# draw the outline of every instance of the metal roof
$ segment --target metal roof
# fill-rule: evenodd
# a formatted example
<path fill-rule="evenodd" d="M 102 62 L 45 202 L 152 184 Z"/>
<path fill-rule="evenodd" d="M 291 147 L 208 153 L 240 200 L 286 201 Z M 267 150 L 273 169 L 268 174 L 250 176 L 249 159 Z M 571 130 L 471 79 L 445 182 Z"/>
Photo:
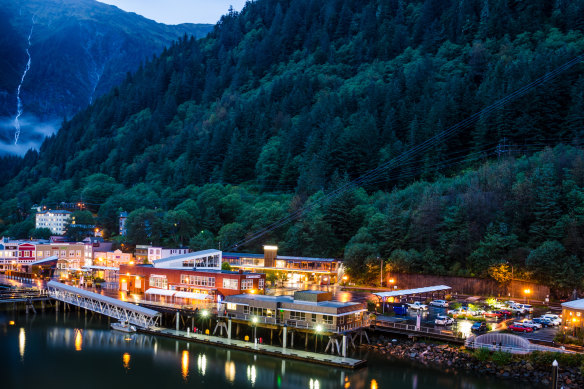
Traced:
<path fill-rule="evenodd" d="M 119 271 L 119 268 L 117 267 L 98 266 L 97 266 L 86 266 L 82 267 L 85 269 L 98 270 L 104 270 Z"/>
<path fill-rule="evenodd" d="M 580 300 L 576 300 L 567 302 L 560 304 L 565 308 L 580 309 L 584 309 L 584 299 L 578 299 Z"/>
<path fill-rule="evenodd" d="M 324 262 L 328 262 L 339 261 L 338 259 L 330 258 L 320 258 L 306 257 L 286 256 L 282 256 L 278 255 L 275 259 L 282 260 L 286 260 L 303 261 Z"/>
<path fill-rule="evenodd" d="M 414 294 L 427 293 L 451 289 L 451 287 L 443 285 L 437 285 L 439 286 L 434 286 L 412 289 L 397 290 L 386 292 L 378 292 L 373 294 L 383 298 L 390 297 L 395 297 L 409 295 Z"/>
<path fill-rule="evenodd" d="M 68 292 L 75 293 L 82 296 L 82 297 L 94 299 L 102 302 L 118 306 L 119 307 L 125 309 L 133 310 L 141 313 L 147 315 L 154 316 L 159 314 L 159 312 L 146 308 L 130 303 L 89 291 L 54 281 L 50 281 L 46 284 L 48 288 L 52 288 L 64 290 Z"/>
<path fill-rule="evenodd" d="M 204 250 L 190 253 L 177 255 L 159 259 L 153 261 L 155 268 L 157 264 L 164 263 L 171 261 L 184 259 L 195 258 L 201 256 L 212 254 L 216 254 L 221 253 L 221 251 L 214 249 L 206 249 L 208 250 Z"/>
<path fill-rule="evenodd" d="M 248 258 L 264 258 L 264 254 L 259 254 L 241 253 L 227 252 L 223 252 L 223 257 L 234 257 L 239 258 L 243 257 Z"/>
<path fill-rule="evenodd" d="M 209 295 L 210 294 L 198 293 L 186 292 L 182 291 L 178 291 L 177 293 L 176 291 L 175 297 L 182 298 L 187 298 L 194 299 L 198 300 L 213 299 L 213 296 Z"/>
<path fill-rule="evenodd" d="M 35 261 L 29 264 L 30 265 L 37 265 L 48 262 L 58 260 L 58 256 L 51 256 L 49 257 Z"/>
<path fill-rule="evenodd" d="M 171 290 L 162 289 L 154 288 L 150 288 L 145 291 L 145 294 L 152 294 L 164 296 L 173 296 L 176 292 L 177 291 Z"/>

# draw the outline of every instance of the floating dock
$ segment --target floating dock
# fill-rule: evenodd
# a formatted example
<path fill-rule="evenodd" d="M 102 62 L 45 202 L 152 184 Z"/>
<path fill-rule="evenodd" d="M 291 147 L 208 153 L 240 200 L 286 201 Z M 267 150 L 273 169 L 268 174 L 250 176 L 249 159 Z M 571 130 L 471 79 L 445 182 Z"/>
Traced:
<path fill-rule="evenodd" d="M 244 341 L 224 338 L 216 336 L 190 333 L 169 329 L 139 329 L 138 332 L 161 336 L 226 348 L 289 359 L 318 364 L 351 369 L 357 369 L 365 366 L 367 361 L 338 356 L 305 351 L 262 344 L 256 344 Z"/>

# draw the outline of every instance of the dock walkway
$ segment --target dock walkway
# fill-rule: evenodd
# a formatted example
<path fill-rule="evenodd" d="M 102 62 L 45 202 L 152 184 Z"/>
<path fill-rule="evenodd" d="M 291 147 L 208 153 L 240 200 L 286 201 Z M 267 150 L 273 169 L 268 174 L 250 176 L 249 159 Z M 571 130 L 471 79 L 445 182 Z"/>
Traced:
<path fill-rule="evenodd" d="M 366 361 L 332 355 L 317 353 L 294 349 L 284 349 L 280 347 L 262 344 L 256 344 L 244 341 L 231 339 L 215 336 L 190 333 L 169 329 L 138 329 L 139 332 L 162 336 L 227 348 L 284 358 L 325 365 L 351 369 L 356 369 L 366 365 Z"/>

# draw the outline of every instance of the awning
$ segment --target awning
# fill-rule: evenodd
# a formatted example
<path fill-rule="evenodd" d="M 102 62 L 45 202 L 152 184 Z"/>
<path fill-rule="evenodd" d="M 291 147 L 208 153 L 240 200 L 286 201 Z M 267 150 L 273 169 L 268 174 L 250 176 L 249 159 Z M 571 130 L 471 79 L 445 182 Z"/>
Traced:
<path fill-rule="evenodd" d="M 161 289 L 155 288 L 148 288 L 150 289 L 146 290 L 145 294 L 151 294 L 165 296 L 171 296 L 175 295 L 176 291 L 172 290 Z"/>
<path fill-rule="evenodd" d="M 388 292 L 378 292 L 373 294 L 382 298 L 403 296 L 416 294 L 436 292 L 439 291 L 448 290 L 452 288 L 444 285 L 439 285 L 437 286 L 433 286 L 414 289 L 396 290 Z"/>
<path fill-rule="evenodd" d="M 206 294 L 200 293 L 196 293 L 180 291 L 175 293 L 175 297 L 180 298 L 186 298 L 200 300 L 209 299 L 213 299 L 213 296 Z"/>
<path fill-rule="evenodd" d="M 28 264 L 29 265 L 40 265 L 44 263 L 53 261 L 58 260 L 58 257 L 56 256 L 51 256 L 46 258 L 38 260 Z"/>
<path fill-rule="evenodd" d="M 119 268 L 117 267 L 98 266 L 97 266 L 84 266 L 84 268 L 92 270 L 106 270 L 115 271 L 119 271 Z"/>

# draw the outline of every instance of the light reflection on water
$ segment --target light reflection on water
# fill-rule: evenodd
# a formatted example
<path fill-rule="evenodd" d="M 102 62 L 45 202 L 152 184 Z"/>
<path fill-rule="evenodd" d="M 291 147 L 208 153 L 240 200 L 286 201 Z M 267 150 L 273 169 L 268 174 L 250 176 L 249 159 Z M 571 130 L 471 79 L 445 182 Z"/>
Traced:
<path fill-rule="evenodd" d="M 25 349 L 26 337 L 25 333 L 25 329 L 21 327 L 19 333 L 19 353 L 22 361 L 23 360 L 24 360 Z"/>
<path fill-rule="evenodd" d="M 16 319 L 16 325 L 12 326 L 0 316 L 0 353 L 6 353 L 11 343 L 13 356 L 19 355 L 23 362 L 7 370 L 16 377 L 33 368 L 40 371 L 31 378 L 30 387 L 43 386 L 42 376 L 47 377 L 58 366 L 67 365 L 69 372 L 62 388 L 76 388 L 77 383 L 89 376 L 95 375 L 95 367 L 108 372 L 108 379 L 120 386 L 170 387 L 187 385 L 198 387 L 202 385 L 207 389 L 234 388 L 299 388 L 312 389 L 343 388 L 374 389 L 388 387 L 399 387 L 423 389 L 462 387 L 470 389 L 512 388 L 510 384 L 488 383 L 476 378 L 466 378 L 434 370 L 430 370 L 380 358 L 377 354 L 361 349 L 362 357 L 370 357 L 369 367 L 355 371 L 287 360 L 141 334 L 130 335 L 109 330 L 106 319 L 63 318 L 69 316 L 61 314 L 58 318 L 51 314 L 44 317 L 38 314 L 36 319 Z"/>

